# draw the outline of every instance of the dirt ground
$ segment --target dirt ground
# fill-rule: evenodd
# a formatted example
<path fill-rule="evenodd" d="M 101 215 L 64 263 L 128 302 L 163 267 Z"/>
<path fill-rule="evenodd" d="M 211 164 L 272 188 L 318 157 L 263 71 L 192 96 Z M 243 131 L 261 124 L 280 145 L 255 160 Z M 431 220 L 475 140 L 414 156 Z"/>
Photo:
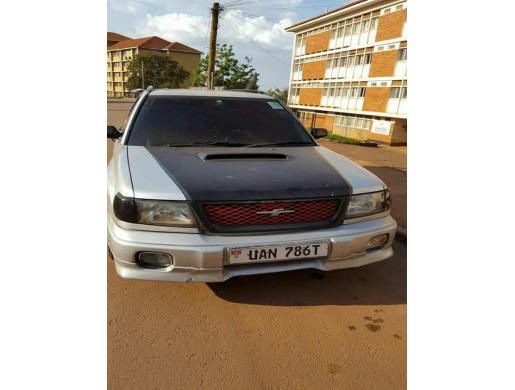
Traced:
<path fill-rule="evenodd" d="M 406 245 L 396 242 L 394 246 L 395 256 L 387 260 L 360 268 L 327 272 L 309 270 L 236 278 L 220 284 L 193 283 L 189 284 L 125 280 L 116 275 L 112 260 L 108 257 L 108 389 L 320 389 L 406 389 Z M 353 147 L 343 153 L 356 161 L 360 160 L 373 169 L 392 169 L 402 173 L 401 162 L 394 161 L 395 168 L 385 165 L 389 159 L 382 148 Z M 117 102 L 108 106 L 108 123 L 120 126 L 131 104 Z M 112 143 L 108 141 L 108 159 Z"/>
<path fill-rule="evenodd" d="M 221 284 L 186 284 L 125 280 L 116 275 L 112 261 L 108 259 L 108 389 L 276 389 L 406 389 L 406 246 L 396 242 L 394 257 L 385 261 L 360 268 L 327 272 L 309 270 L 236 278 Z"/>

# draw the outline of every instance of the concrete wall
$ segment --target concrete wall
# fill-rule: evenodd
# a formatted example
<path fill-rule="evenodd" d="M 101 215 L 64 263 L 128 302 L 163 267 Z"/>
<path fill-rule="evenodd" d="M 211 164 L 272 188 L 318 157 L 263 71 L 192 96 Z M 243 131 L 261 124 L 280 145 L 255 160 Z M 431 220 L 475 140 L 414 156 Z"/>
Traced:
<path fill-rule="evenodd" d="M 303 64 L 302 78 L 303 80 L 316 79 L 325 79 L 325 72 L 327 65 L 327 60 L 323 60 L 321 61 L 307 62 Z"/>
<path fill-rule="evenodd" d="M 382 77 L 393 76 L 395 71 L 395 67 L 397 59 L 398 54 L 398 50 L 387 50 L 389 51 L 376 52 L 372 54 L 371 62 L 370 66 L 369 77 Z"/>
<path fill-rule="evenodd" d="M 363 111 L 380 112 L 385 112 L 389 97 L 390 91 L 390 87 L 367 87 L 365 92 L 365 96 L 363 106 Z"/>
<path fill-rule="evenodd" d="M 316 106 L 320 105 L 322 90 L 321 88 L 301 88 L 300 91 L 299 99 L 299 103 L 302 105 L 312 105 Z"/>
<path fill-rule="evenodd" d="M 169 54 L 171 58 L 178 62 L 180 66 L 182 66 L 185 70 L 189 72 L 189 79 L 182 83 L 181 87 L 187 88 L 192 85 L 194 74 L 197 67 L 200 61 L 200 54 L 187 53 L 179 52 L 170 52 Z"/>
<path fill-rule="evenodd" d="M 330 31 L 325 31 L 320 33 L 308 36 L 307 35 L 306 41 L 306 45 L 305 52 L 306 54 L 329 50 Z"/>
<path fill-rule="evenodd" d="M 330 133 L 358 140 L 378 142 L 378 143 L 392 145 L 407 145 L 407 120 L 398 118 L 384 118 L 384 120 L 391 122 L 390 133 L 387 135 L 372 133 L 371 129 L 356 128 L 348 126 L 340 126 L 335 124 L 336 115 L 329 113 L 302 111 L 305 119 L 301 120 L 305 127 L 319 127 L 326 128 Z M 363 118 L 367 118 L 366 116 L 362 116 Z"/>
<path fill-rule="evenodd" d="M 377 34 L 376 37 L 376 41 L 379 41 L 397 38 L 401 36 L 404 23 L 407 16 L 407 12 L 406 8 L 401 10 L 397 11 L 386 14 L 379 17 Z"/>

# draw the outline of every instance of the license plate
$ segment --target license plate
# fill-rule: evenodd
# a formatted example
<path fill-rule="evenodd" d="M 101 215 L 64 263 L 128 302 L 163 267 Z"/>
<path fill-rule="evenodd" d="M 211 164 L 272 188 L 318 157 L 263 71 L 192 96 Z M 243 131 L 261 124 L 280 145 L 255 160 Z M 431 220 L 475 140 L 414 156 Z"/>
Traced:
<path fill-rule="evenodd" d="M 300 243 L 272 246 L 260 246 L 240 248 L 228 248 L 228 259 L 230 264 L 265 262 L 286 260 L 303 259 L 325 257 L 328 255 L 329 247 L 329 242 L 315 242 L 313 243 Z"/>

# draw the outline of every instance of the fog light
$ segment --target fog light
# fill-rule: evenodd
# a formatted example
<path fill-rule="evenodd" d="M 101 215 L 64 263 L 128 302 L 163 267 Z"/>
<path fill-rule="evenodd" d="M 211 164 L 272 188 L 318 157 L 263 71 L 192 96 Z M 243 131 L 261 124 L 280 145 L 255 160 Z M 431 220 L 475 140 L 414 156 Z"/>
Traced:
<path fill-rule="evenodd" d="M 388 239 L 388 234 L 382 234 L 377 236 L 376 236 L 369 240 L 367 244 L 367 249 L 368 251 L 381 248 L 382 247 L 387 243 Z"/>
<path fill-rule="evenodd" d="M 138 256 L 138 264 L 143 267 L 148 268 L 164 268 L 169 267 L 172 263 L 172 257 L 168 254 L 164 253 L 150 252 L 141 252 Z"/>

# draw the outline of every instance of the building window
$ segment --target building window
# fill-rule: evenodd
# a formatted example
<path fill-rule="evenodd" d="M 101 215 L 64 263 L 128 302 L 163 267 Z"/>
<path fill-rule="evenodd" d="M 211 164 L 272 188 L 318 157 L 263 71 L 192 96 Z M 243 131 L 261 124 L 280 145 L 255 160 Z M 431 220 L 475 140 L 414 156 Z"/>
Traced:
<path fill-rule="evenodd" d="M 394 87 L 390 89 L 390 98 L 399 98 L 406 99 L 407 97 L 407 87 Z"/>
<path fill-rule="evenodd" d="M 290 95 L 290 103 L 293 104 L 298 104 L 299 102 L 299 98 L 300 88 L 291 88 Z"/>
<path fill-rule="evenodd" d="M 399 98 L 400 94 L 400 88 L 398 87 L 394 87 L 390 89 L 390 98 Z"/>
<path fill-rule="evenodd" d="M 296 52 L 295 50 L 296 55 L 301 55 L 305 54 L 305 50 L 306 38 L 304 37 L 298 37 L 296 41 Z"/>
<path fill-rule="evenodd" d="M 370 20 L 365 20 L 364 22 L 363 20 L 361 27 L 361 31 L 364 32 L 368 31 L 370 22 Z"/>
<path fill-rule="evenodd" d="M 397 60 L 400 61 L 406 61 L 407 59 L 407 48 L 403 48 L 398 51 L 398 55 Z"/>
<path fill-rule="evenodd" d="M 371 62 L 371 60 L 372 54 L 365 54 L 364 59 L 364 63 L 366 64 L 370 64 Z"/>
<path fill-rule="evenodd" d="M 373 30 L 375 30 L 377 27 L 377 22 L 378 18 L 375 18 L 371 19 L 370 29 Z"/>
<path fill-rule="evenodd" d="M 365 95 L 366 88 L 362 87 L 361 86 L 358 90 L 358 96 L 361 98 L 363 98 Z"/>

